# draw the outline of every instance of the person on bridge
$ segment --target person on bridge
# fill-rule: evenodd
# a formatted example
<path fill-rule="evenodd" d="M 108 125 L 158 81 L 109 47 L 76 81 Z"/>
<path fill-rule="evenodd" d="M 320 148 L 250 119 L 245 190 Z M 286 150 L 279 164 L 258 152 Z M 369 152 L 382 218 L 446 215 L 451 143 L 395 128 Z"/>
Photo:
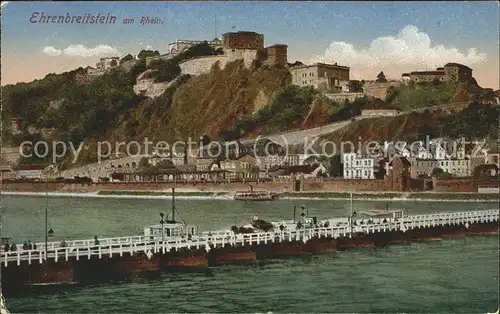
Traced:
<path fill-rule="evenodd" d="M 33 246 L 30 240 L 28 240 L 28 250 L 32 250 L 33 248 Z"/>
<path fill-rule="evenodd" d="M 96 235 L 94 238 L 95 245 L 99 245 L 99 241 Z"/>
<path fill-rule="evenodd" d="M 25 241 L 22 248 L 24 249 L 22 250 L 28 250 L 28 245 L 27 241 Z"/>

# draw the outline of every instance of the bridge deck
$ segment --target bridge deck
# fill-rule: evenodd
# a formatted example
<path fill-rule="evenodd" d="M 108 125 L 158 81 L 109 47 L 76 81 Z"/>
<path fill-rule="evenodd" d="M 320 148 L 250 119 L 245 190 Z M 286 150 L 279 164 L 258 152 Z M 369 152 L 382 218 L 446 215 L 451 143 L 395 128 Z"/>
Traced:
<path fill-rule="evenodd" d="M 137 236 L 106 238 L 99 239 L 99 245 L 92 239 L 66 241 L 65 247 L 61 242 L 49 242 L 45 251 L 45 243 L 36 243 L 36 249 L 28 250 L 20 249 L 13 251 L 6 251 L 2 250 L 0 259 L 6 267 L 10 262 L 17 262 L 17 266 L 23 261 L 43 263 L 47 259 L 52 259 L 56 261 L 63 260 L 98 257 L 128 254 L 145 253 L 149 258 L 154 253 L 166 253 L 173 249 L 205 249 L 208 253 L 210 249 L 219 247 L 252 245 L 273 242 L 306 241 L 314 237 L 329 237 L 333 238 L 346 237 L 355 233 L 376 233 L 390 231 L 400 231 L 404 232 L 416 228 L 424 228 L 448 225 L 462 225 L 467 228 L 474 223 L 485 223 L 499 221 L 499 210 L 478 210 L 480 211 L 453 212 L 406 216 L 398 219 L 373 219 L 370 224 L 367 219 L 354 219 L 352 226 L 344 221 L 332 219 L 328 221 L 337 222 L 327 227 L 308 228 L 294 231 L 288 230 L 273 232 L 265 232 L 246 234 L 235 234 L 229 231 L 215 231 L 210 236 L 206 231 L 200 236 L 192 236 L 190 240 L 186 237 L 167 237 L 163 242 L 149 237 Z"/>

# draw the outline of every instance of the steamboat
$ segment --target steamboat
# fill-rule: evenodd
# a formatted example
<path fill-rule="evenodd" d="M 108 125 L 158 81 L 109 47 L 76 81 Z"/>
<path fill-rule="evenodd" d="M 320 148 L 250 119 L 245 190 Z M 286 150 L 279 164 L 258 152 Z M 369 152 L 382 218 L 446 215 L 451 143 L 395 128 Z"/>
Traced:
<path fill-rule="evenodd" d="M 248 191 L 236 191 L 234 196 L 234 200 L 255 201 L 270 201 L 278 199 L 280 195 L 279 193 L 264 191 L 255 190 L 254 191 L 253 186 L 250 185 L 250 190 Z"/>

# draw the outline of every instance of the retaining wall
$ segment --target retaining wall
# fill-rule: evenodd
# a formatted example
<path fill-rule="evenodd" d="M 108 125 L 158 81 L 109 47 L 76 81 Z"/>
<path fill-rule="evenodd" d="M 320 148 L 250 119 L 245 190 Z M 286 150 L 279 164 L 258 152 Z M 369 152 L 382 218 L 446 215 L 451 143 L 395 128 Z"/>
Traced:
<path fill-rule="evenodd" d="M 219 68 L 223 70 L 228 60 L 227 56 L 221 55 L 217 55 L 215 56 L 207 56 L 201 57 L 183 62 L 179 64 L 182 74 L 187 74 L 195 76 L 203 74 L 210 72 L 213 65 L 218 62 Z"/>
<path fill-rule="evenodd" d="M 484 180 L 476 180 L 464 178 L 456 179 L 457 178 L 449 179 L 441 179 L 433 178 L 433 185 L 435 192 L 478 192 L 478 186 L 483 186 L 500 187 L 500 179 Z"/>

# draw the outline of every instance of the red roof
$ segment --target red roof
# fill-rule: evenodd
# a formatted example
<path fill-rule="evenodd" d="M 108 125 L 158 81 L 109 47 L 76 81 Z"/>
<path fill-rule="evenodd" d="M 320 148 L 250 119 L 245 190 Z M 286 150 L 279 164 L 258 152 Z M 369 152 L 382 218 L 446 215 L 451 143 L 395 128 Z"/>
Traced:
<path fill-rule="evenodd" d="M 444 71 L 413 71 L 415 72 L 411 72 L 410 75 L 440 75 L 444 74 Z"/>
<path fill-rule="evenodd" d="M 472 69 L 462 64 L 456 63 L 448 63 L 444 65 L 446 66 L 444 67 L 458 67 L 465 68 L 470 70 Z"/>
<path fill-rule="evenodd" d="M 26 164 L 24 165 L 18 165 L 16 168 L 16 170 L 42 170 L 49 166 L 49 164 Z"/>

